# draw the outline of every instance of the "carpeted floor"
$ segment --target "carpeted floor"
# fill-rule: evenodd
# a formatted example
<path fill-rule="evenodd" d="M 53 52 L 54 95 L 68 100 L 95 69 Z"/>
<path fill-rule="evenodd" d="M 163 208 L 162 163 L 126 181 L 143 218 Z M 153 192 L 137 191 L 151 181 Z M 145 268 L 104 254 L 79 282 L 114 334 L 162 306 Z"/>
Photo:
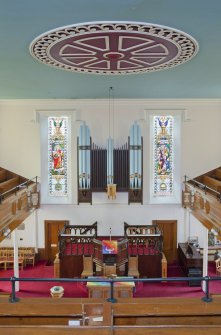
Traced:
<path fill-rule="evenodd" d="M 171 282 L 149 283 L 136 283 L 136 289 L 135 287 L 134 297 L 200 297 L 204 296 L 200 286 L 194 286 L 190 287 L 186 281 L 180 282 Z M 64 288 L 64 297 L 88 297 L 87 287 L 86 287 L 85 283 L 63 283 L 41 282 L 20 282 L 20 291 L 15 294 L 19 297 L 50 297 L 50 287 L 57 285 L 62 285 Z M 39 262 L 35 267 L 29 266 L 25 267 L 24 270 L 20 271 L 20 278 L 53 278 L 53 266 L 46 266 L 46 262 Z M 168 266 L 168 277 L 184 277 L 184 276 L 180 268 L 176 263 L 172 265 Z M 221 294 L 221 281 L 215 281 L 210 283 L 209 289 L 210 293 L 217 294 Z M 13 276 L 13 270 L 11 269 L 5 270 L 0 268 L 0 278 L 9 278 Z M 0 282 L 0 292 L 11 292 L 11 286 L 10 282 L 5 282 Z M 208 271 L 208 275 L 211 277 L 216 276 L 215 271 L 215 262 L 209 262 Z"/>

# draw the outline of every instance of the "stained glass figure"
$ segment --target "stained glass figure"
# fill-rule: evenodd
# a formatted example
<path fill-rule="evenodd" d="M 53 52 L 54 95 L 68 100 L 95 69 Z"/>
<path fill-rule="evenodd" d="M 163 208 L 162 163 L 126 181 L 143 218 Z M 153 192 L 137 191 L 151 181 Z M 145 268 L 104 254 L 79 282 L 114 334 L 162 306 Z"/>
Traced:
<path fill-rule="evenodd" d="M 169 196 L 173 195 L 173 187 L 174 189 L 173 180 L 173 130 L 174 118 L 171 116 L 154 116 L 153 122 L 154 130 L 154 191 L 154 196 Z"/>
<path fill-rule="evenodd" d="M 48 161 L 49 169 L 48 167 L 49 173 L 49 194 L 52 196 L 67 196 L 67 145 L 68 129 L 67 131 L 68 122 L 67 117 L 48 117 Z"/>

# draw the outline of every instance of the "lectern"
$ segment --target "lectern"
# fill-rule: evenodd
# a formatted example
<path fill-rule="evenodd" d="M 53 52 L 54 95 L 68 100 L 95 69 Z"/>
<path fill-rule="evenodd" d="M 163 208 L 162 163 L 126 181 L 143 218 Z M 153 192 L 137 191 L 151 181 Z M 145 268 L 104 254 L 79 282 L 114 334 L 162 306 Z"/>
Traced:
<path fill-rule="evenodd" d="M 118 248 L 117 241 L 111 240 L 103 240 L 102 243 L 103 264 L 104 271 L 103 275 L 105 276 L 116 275 L 116 270 L 117 256 Z"/>

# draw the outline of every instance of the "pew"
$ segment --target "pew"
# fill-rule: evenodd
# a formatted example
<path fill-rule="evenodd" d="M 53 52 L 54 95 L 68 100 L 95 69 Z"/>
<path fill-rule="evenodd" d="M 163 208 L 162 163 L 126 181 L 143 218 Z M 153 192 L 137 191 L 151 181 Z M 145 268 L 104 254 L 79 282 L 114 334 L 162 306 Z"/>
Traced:
<path fill-rule="evenodd" d="M 204 184 L 210 188 L 213 189 L 218 192 L 221 192 L 221 181 L 213 178 L 209 176 L 205 175 L 203 177 L 203 184 Z"/>
<path fill-rule="evenodd" d="M 216 179 L 221 181 L 221 169 L 216 169 L 214 175 L 211 176 Z"/>
<path fill-rule="evenodd" d="M 5 335 L 40 335 L 61 335 L 65 334 L 69 335 L 76 335 L 80 334 L 85 335 L 111 335 L 109 327 L 103 327 L 85 328 L 78 326 L 37 326 L 39 327 L 31 326 L 0 326 L 0 332 Z"/>
<path fill-rule="evenodd" d="M 183 326 L 172 326 L 154 327 L 154 328 L 150 326 L 144 327 L 132 327 L 134 328 L 129 327 L 115 328 L 113 334 L 116 335 L 128 335 L 128 332 L 132 332 L 133 335 L 178 335 L 176 334 L 183 335 L 209 335 L 207 334 L 214 335 L 219 335 L 221 330 L 221 326 L 199 326 L 195 327 L 190 325 L 187 325 Z"/>
<path fill-rule="evenodd" d="M 79 320 L 83 318 L 89 322 L 89 317 L 95 317 L 95 320 L 90 320 L 91 322 L 96 321 L 96 317 L 104 317 L 98 323 L 102 326 L 109 326 L 112 324 L 115 326 L 137 325 L 141 326 L 180 325 L 221 325 L 221 311 L 220 309 L 221 297 L 219 296 L 214 298 L 212 302 L 206 303 L 198 298 L 131 298 L 120 299 L 114 304 L 107 302 L 103 299 L 71 298 L 54 299 L 48 298 L 25 298 L 14 304 L 9 303 L 7 297 L 1 297 L 0 302 L 0 325 L 5 325 L 9 324 L 14 325 L 68 325 L 68 320 Z"/>
<path fill-rule="evenodd" d="M 7 178 L 7 175 L 6 170 L 0 170 L 0 183 L 4 182 Z"/>
<path fill-rule="evenodd" d="M 221 298 L 216 297 L 210 304 L 204 302 L 200 299 L 191 298 L 153 298 L 145 299 L 141 298 L 120 300 L 115 304 L 112 305 L 113 311 L 113 319 L 114 325 L 120 326 L 124 326 L 128 325 L 133 326 L 137 325 L 142 326 L 148 326 L 177 325 L 221 325 L 221 312 L 218 311 Z"/>
<path fill-rule="evenodd" d="M 41 298 L 25 298 L 14 304 L 9 303 L 6 298 L 0 298 L 0 332 L 7 335 L 17 334 L 32 335 L 38 334 L 49 335 L 67 334 L 104 335 L 128 335 L 128 331 L 132 331 L 132 335 L 162 335 L 173 335 L 177 334 L 186 335 L 192 334 L 201 335 L 217 335 L 221 333 L 221 313 L 220 309 L 221 297 L 217 297 L 209 304 L 197 298 L 158 298 L 118 299 L 117 303 L 109 303 L 102 299 L 72 298 L 53 299 Z M 71 326 L 69 321 L 80 321 L 79 325 Z"/>
<path fill-rule="evenodd" d="M 7 180 L 0 183 L 0 194 L 4 193 L 14 188 L 20 184 L 20 180 L 19 176 L 18 176 Z"/>
<path fill-rule="evenodd" d="M 40 326 L 47 325 L 51 326 L 55 325 L 60 326 L 68 326 L 71 321 L 79 321 L 80 325 L 84 326 L 88 325 L 95 326 L 111 326 L 111 304 L 103 300 L 97 302 L 98 299 L 76 299 L 64 298 L 60 299 L 40 298 L 29 298 L 21 299 L 18 303 L 11 304 L 5 296 L 0 299 L 0 326 L 6 325 L 31 326 Z"/>
<path fill-rule="evenodd" d="M 128 335 L 128 332 L 132 332 L 133 335 L 194 335 L 220 335 L 221 330 L 221 326 L 201 326 L 184 325 L 180 326 L 172 326 L 156 327 L 146 326 L 144 327 L 140 326 L 130 327 L 132 326 L 116 327 L 115 326 L 110 329 L 109 327 L 96 327 L 64 326 L 37 326 L 39 327 L 31 326 L 0 326 L 0 332 L 6 335 L 40 335 L 59 335 L 63 334 L 72 335 L 76 335 L 80 334 L 85 335 Z"/>

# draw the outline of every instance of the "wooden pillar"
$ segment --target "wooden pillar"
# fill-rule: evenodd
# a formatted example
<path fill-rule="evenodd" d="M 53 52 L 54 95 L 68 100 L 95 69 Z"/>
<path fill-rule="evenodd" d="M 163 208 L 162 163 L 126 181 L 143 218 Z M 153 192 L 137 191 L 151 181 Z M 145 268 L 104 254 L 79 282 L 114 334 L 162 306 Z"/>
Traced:
<path fill-rule="evenodd" d="M 208 275 L 208 229 L 205 227 L 203 227 L 203 275 L 204 277 Z M 205 292 L 206 285 L 204 280 L 202 283 L 202 290 Z"/>
<path fill-rule="evenodd" d="M 18 249 L 17 232 L 17 228 L 13 230 L 12 234 L 13 238 L 14 252 L 14 277 L 20 278 L 19 277 L 19 272 L 18 255 Z M 20 282 L 16 281 L 15 286 L 15 291 L 19 291 L 19 283 Z"/>
<path fill-rule="evenodd" d="M 161 266 L 162 272 L 162 278 L 167 278 L 167 260 L 163 252 L 162 254 Z"/>
<path fill-rule="evenodd" d="M 54 278 L 60 278 L 60 262 L 59 255 L 57 252 L 56 257 L 54 261 Z"/>
<path fill-rule="evenodd" d="M 190 209 L 184 208 L 184 218 L 183 233 L 185 243 L 187 240 L 188 242 L 188 238 L 190 235 Z"/>

